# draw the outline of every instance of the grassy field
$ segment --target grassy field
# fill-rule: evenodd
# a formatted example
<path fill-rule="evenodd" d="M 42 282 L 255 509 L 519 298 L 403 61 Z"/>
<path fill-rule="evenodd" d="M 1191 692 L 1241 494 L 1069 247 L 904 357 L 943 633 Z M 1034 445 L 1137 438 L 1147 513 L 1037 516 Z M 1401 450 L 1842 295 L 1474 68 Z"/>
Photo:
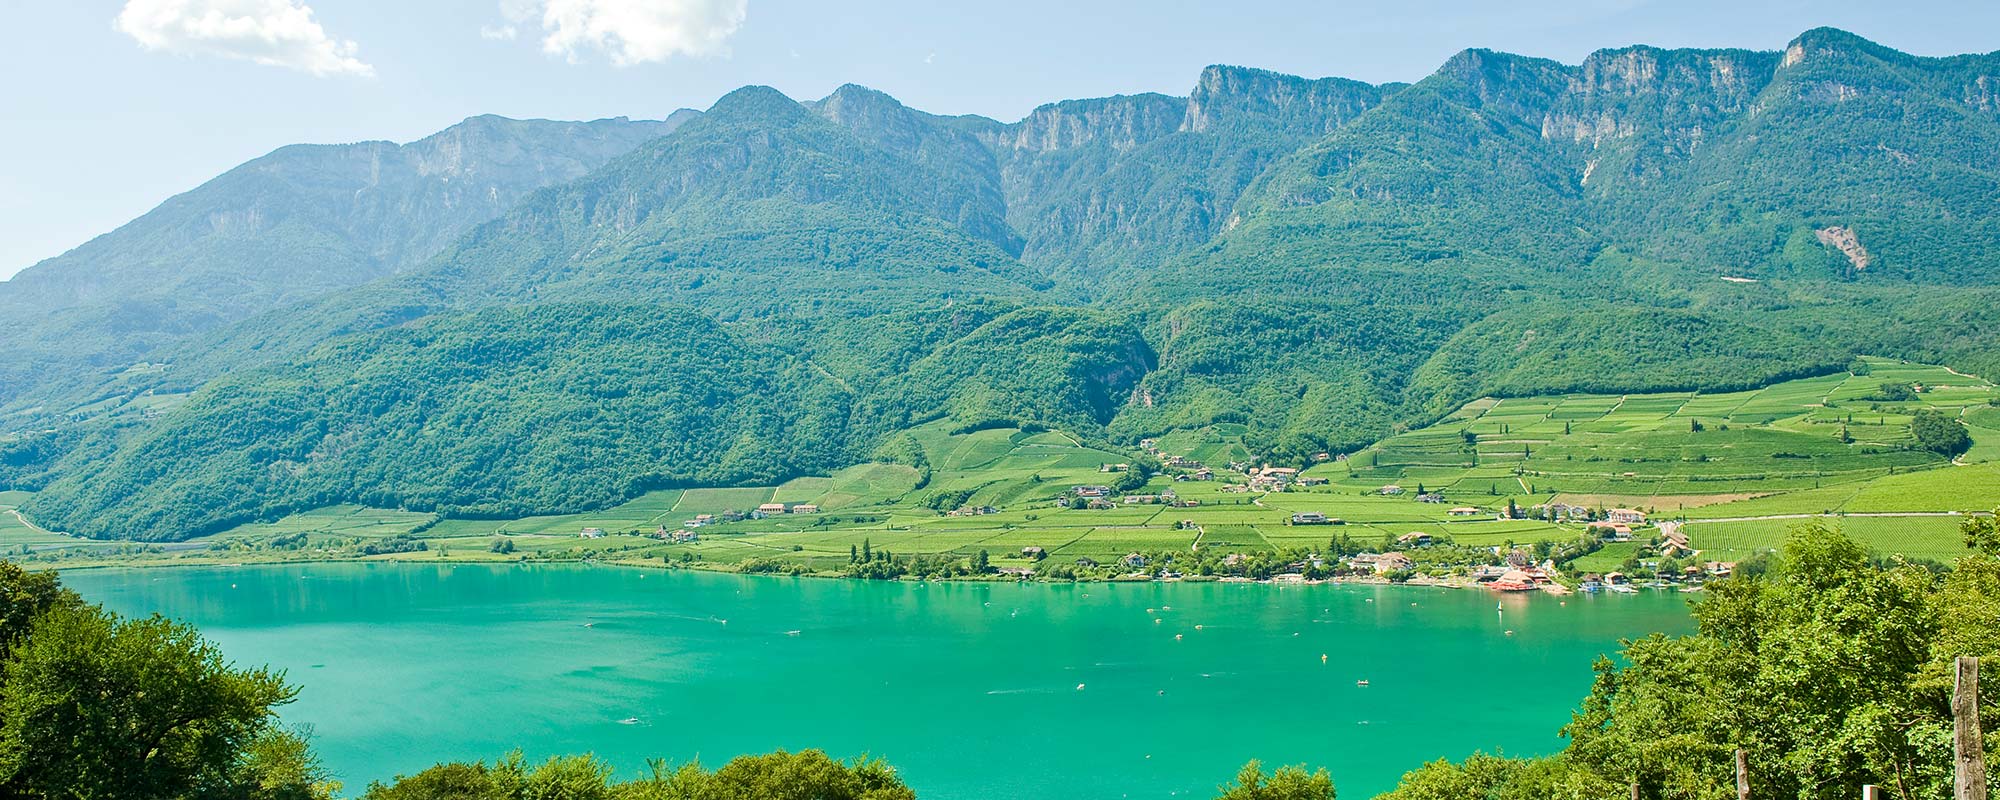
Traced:
<path fill-rule="evenodd" d="M 631 558 L 691 555 L 709 563 L 731 564 L 754 558 L 832 569 L 862 546 L 904 554 L 990 554 L 997 566 L 1019 566 L 1022 548 L 1041 547 L 1053 558 L 1107 561 L 1131 552 L 1205 547 L 1239 551 L 1322 546 L 1336 534 L 1371 543 L 1419 531 L 1477 547 L 1576 539 L 1579 526 L 1497 517 L 1510 502 L 1524 508 L 1556 500 L 1584 506 L 1644 508 L 1658 519 L 1684 519 L 1695 546 L 1724 561 L 1774 547 L 1801 515 L 1838 515 L 1843 530 L 1882 551 L 1945 560 L 1960 550 L 1955 517 L 1857 515 L 1988 511 L 2000 499 L 2000 387 L 1937 367 L 1871 360 L 1866 375 L 1842 373 L 1724 394 L 1576 395 L 1475 400 L 1438 422 L 1304 471 L 1329 483 L 1280 493 L 1229 491 L 1243 477 L 1223 470 L 1230 461 L 1251 461 L 1239 424 L 1173 432 L 1157 439 L 1159 452 L 1197 459 L 1218 471 L 1218 481 L 1177 481 L 1161 475 L 1136 494 L 1174 491 L 1197 506 L 1129 505 L 1094 510 L 1057 507 L 1056 498 L 1075 485 L 1113 483 L 1103 465 L 1131 462 L 1137 452 L 1089 447 L 1061 432 L 1001 428 L 954 434 L 943 422 L 913 430 L 929 470 L 876 462 L 773 486 L 661 490 L 601 511 L 506 520 L 435 519 L 432 514 L 337 506 L 244 526 L 165 552 L 127 553 L 32 527 L 12 512 L 22 494 L 0 494 L 0 550 L 66 551 L 65 562 L 96 563 L 128 559 L 245 558 L 246 545 L 303 533 L 309 547 L 275 557 L 333 556 L 373 539 L 414 538 L 426 549 L 375 557 L 493 559 L 533 555 Z M 1956 462 L 1910 447 L 1909 418 L 1917 408 L 1939 408 L 1966 421 L 1974 446 Z M 699 529 L 700 542 L 667 544 L 641 534 L 687 527 L 697 515 L 747 511 L 768 502 L 818 505 L 820 512 L 749 519 Z M 1869 400 L 1886 381 L 1922 385 L 1916 401 L 1893 404 Z M 1588 556 L 1579 569 L 1614 567 L 1631 553 L 1622 544 Z M 1296 512 L 1321 512 L 1346 524 L 1294 527 L 1288 522 Z M 959 505 L 995 508 L 995 513 L 963 517 L 941 513 Z M 1418 491 L 1444 494 L 1444 503 L 1417 502 Z M 1393 497 L 1377 491 L 1391 483 L 1407 490 Z M 582 538 L 589 527 L 606 532 L 603 538 Z M 1471 515 L 1452 516 L 1454 507 L 1475 507 Z M 514 552 L 491 552 L 502 538 Z"/>

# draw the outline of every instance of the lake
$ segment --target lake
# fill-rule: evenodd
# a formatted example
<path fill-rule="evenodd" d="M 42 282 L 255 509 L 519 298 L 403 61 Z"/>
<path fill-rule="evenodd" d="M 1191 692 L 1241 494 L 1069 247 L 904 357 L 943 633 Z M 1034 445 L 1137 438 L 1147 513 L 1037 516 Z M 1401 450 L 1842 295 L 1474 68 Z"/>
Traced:
<path fill-rule="evenodd" d="M 1590 662 L 1626 637 L 1692 629 L 1683 595 L 1503 597 L 1462 590 L 1333 585 L 879 583 L 567 565 L 513 566 L 349 563 L 270 567 L 79 571 L 63 576 L 81 594 L 123 614 L 160 613 L 196 624 L 238 664 L 282 667 L 303 690 L 284 718 L 309 725 L 323 762 L 357 795 L 368 782 L 452 759 L 491 759 L 519 747 L 532 758 L 595 751 L 631 777 L 652 757 L 717 766 L 738 753 L 817 747 L 840 757 L 872 753 L 892 762 L 923 799 L 1208 797 L 1247 759 L 1326 766 L 1344 798 L 1369 798 L 1426 760 L 1483 750 L 1524 756 L 1561 748 L 1556 732 L 1591 685 Z"/>

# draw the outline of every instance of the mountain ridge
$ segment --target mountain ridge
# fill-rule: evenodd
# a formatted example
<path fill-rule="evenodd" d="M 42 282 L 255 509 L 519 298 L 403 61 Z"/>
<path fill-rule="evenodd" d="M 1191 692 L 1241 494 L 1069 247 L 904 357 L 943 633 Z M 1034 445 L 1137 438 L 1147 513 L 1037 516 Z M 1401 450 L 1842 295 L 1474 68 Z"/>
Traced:
<path fill-rule="evenodd" d="M 1015 122 L 932 115 L 853 83 L 803 103 L 768 87 L 747 87 L 573 179 L 538 187 L 402 271 L 174 340 L 168 369 L 119 368 L 13 404 L 14 439 L 0 442 L 0 483 L 42 491 L 27 507 L 40 521 L 90 535 L 169 539 L 335 500 L 513 515 L 600 506 L 659 483 L 758 481 L 899 454 L 899 431 L 922 422 L 1040 422 L 1113 444 L 1220 422 L 1245 426 L 1245 444 L 1275 462 L 1355 449 L 1401 427 L 1425 423 L 1483 393 L 1731 388 L 1839 369 L 1864 352 L 2000 370 L 2000 168 L 2000 124 L 1978 92 L 1996 57 L 1916 58 L 1838 32 L 1811 30 L 1776 51 L 1606 48 L 1575 64 L 1469 48 L 1410 85 L 1306 78 L 1220 64 L 1204 69 L 1187 95 L 1141 94 L 1048 103 Z M 662 448 L 660 419 L 684 419 L 689 442 Z M 442 431 L 427 450 L 404 429 Z"/>

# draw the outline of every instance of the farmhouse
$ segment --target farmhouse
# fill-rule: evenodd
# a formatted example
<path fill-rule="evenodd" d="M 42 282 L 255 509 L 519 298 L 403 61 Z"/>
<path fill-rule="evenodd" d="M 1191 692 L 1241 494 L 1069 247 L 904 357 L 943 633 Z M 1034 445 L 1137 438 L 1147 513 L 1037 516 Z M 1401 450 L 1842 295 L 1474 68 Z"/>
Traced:
<path fill-rule="evenodd" d="M 1403 488 L 1394 484 L 1381 487 L 1378 491 L 1380 495 L 1389 496 L 1399 495 L 1405 492 Z"/>
<path fill-rule="evenodd" d="M 1291 525 L 1325 525 L 1332 523 L 1322 512 L 1302 512 L 1291 515 Z"/>
<path fill-rule="evenodd" d="M 806 504 L 798 504 L 793 506 L 790 513 L 797 514 L 815 514 L 820 511 L 820 507 L 816 504 L 804 503 Z"/>
<path fill-rule="evenodd" d="M 1418 495 L 1417 499 L 1420 502 L 1434 504 L 1441 504 L 1445 502 L 1445 498 L 1442 494 L 1436 493 L 1427 493 Z"/>
<path fill-rule="evenodd" d="M 1080 485 L 1072 488 L 1072 492 L 1078 497 L 1087 499 L 1092 498 L 1102 498 L 1107 496 L 1110 490 L 1109 486 L 1097 485 Z"/>
<path fill-rule="evenodd" d="M 1146 560 L 1143 555 L 1135 552 L 1126 555 L 1120 562 L 1129 567 L 1136 568 L 1142 567 L 1146 564 Z"/>
<path fill-rule="evenodd" d="M 1455 507 L 1447 512 L 1449 516 L 1458 517 L 1465 517 L 1476 516 L 1480 514 L 1481 510 L 1475 507 Z"/>
<path fill-rule="evenodd" d="M 1601 537 L 1608 538 L 1612 541 L 1617 542 L 1631 541 L 1632 537 L 1631 529 L 1628 525 L 1621 523 L 1600 521 L 1591 523 L 1587 526 L 1586 530 Z"/>
<path fill-rule="evenodd" d="M 1118 464 L 1100 464 L 1100 473 L 1111 473 L 1124 472 L 1129 470 L 1129 464 L 1120 463 Z"/>
<path fill-rule="evenodd" d="M 767 515 L 777 515 L 786 513 L 786 504 L 773 502 L 759 505 L 756 510 L 760 513 Z"/>
<path fill-rule="evenodd" d="M 1704 565 L 1704 569 L 1709 576 L 1716 578 L 1725 578 L 1730 576 L 1736 566 L 1736 562 L 1708 562 Z"/>
<path fill-rule="evenodd" d="M 1660 549 L 1661 555 L 1672 556 L 1683 554 L 1692 554 L 1694 551 L 1686 534 L 1677 528 L 1663 533 Z"/>
<path fill-rule="evenodd" d="M 1321 476 L 1301 476 L 1299 480 L 1300 485 L 1307 486 L 1312 486 L 1325 485 L 1329 483 L 1329 479 Z"/>
<path fill-rule="evenodd" d="M 1397 540 L 1399 545 L 1409 547 L 1427 547 L 1434 544 L 1434 537 L 1430 534 L 1423 532 L 1411 532 L 1399 536 Z"/>
<path fill-rule="evenodd" d="M 1046 556 L 1044 548 L 1037 546 L 1028 546 L 1022 548 L 1020 553 L 1023 558 L 1035 559 L 1038 560 Z"/>
<path fill-rule="evenodd" d="M 1637 510 L 1624 508 L 1615 508 L 1607 512 L 1606 517 L 1609 521 L 1634 525 L 1644 525 L 1647 520 L 1647 514 Z"/>
<path fill-rule="evenodd" d="M 587 527 L 582 529 L 579 533 L 580 538 L 589 539 L 597 539 L 605 537 L 605 533 L 601 528 L 591 527 Z"/>

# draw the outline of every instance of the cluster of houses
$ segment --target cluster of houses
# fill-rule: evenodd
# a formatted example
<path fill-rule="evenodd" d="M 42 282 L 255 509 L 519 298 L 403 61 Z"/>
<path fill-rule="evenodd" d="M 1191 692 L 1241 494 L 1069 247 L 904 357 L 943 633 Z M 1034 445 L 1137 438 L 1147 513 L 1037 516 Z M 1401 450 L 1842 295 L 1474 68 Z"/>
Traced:
<path fill-rule="evenodd" d="M 1735 562 L 1709 561 L 1699 565 L 1687 565 L 1677 574 L 1661 574 L 1656 576 L 1658 584 L 1677 583 L 1689 586 L 1700 586 L 1707 580 L 1726 578 L 1732 575 L 1736 566 Z M 1578 587 L 1579 591 L 1590 593 L 1607 591 L 1617 593 L 1630 593 L 1636 591 L 1631 577 L 1619 572 L 1610 572 L 1601 575 L 1594 573 L 1584 575 Z"/>
<path fill-rule="evenodd" d="M 1208 481 L 1216 479 L 1214 471 L 1199 461 L 1184 456 L 1164 453 L 1159 449 L 1157 440 L 1149 438 L 1140 440 L 1139 446 L 1143 451 L 1160 459 L 1163 466 L 1178 471 L 1174 476 L 1175 481 Z"/>
<path fill-rule="evenodd" d="M 688 528 L 697 528 L 717 524 L 741 521 L 747 519 L 763 519 L 788 514 L 819 514 L 820 506 L 810 503 L 790 504 L 772 502 L 762 504 L 747 512 L 733 509 L 717 514 L 699 514 L 683 524 Z"/>
<path fill-rule="evenodd" d="M 1580 505 L 1556 502 L 1528 508 L 1529 517 L 1557 522 L 1603 522 L 1635 526 L 1647 524 L 1648 516 L 1644 511 L 1626 508 L 1616 508 L 1599 511 Z"/>
<path fill-rule="evenodd" d="M 1107 509 L 1125 505 L 1169 505 L 1175 507 L 1193 507 L 1199 505 L 1199 500 L 1181 498 L 1171 489 L 1164 490 L 1157 494 L 1129 494 L 1115 500 L 1111 497 L 1111 487 L 1100 485 L 1076 485 L 1069 490 L 1068 495 L 1085 501 L 1085 507 L 1089 509 Z M 1058 498 L 1055 505 L 1066 508 L 1069 504 L 1068 498 Z"/>

